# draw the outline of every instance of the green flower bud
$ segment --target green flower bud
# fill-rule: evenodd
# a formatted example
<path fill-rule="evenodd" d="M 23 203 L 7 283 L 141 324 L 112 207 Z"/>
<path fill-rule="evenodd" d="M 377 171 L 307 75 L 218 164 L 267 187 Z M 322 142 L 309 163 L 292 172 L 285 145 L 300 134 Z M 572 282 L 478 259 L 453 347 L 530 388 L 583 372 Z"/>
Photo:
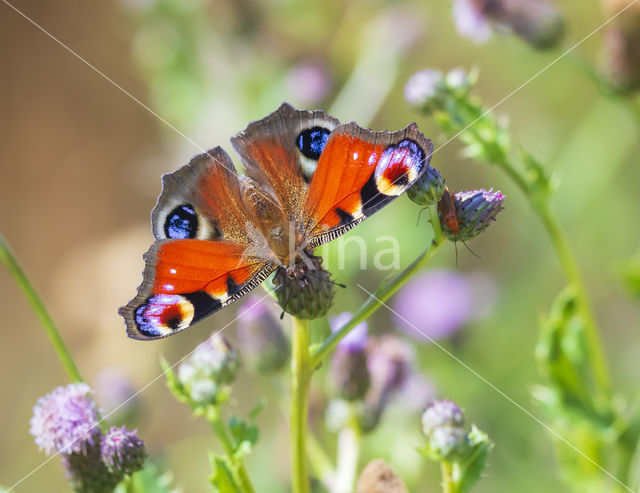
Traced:
<path fill-rule="evenodd" d="M 427 164 L 427 168 L 418 181 L 407 190 L 408 197 L 414 202 L 419 205 L 427 207 L 437 204 L 441 198 L 445 188 L 444 181 L 438 171 Z M 430 156 L 426 159 L 430 160 Z"/>

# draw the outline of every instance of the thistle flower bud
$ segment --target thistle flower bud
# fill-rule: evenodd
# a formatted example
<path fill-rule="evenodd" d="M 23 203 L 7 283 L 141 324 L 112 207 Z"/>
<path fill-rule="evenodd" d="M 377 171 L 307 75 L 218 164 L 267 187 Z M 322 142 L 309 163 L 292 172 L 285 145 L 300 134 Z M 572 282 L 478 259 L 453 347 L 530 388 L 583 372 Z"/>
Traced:
<path fill-rule="evenodd" d="M 290 345 L 280 324 L 265 304 L 256 297 L 251 297 L 239 311 L 237 335 L 240 349 L 243 359 L 256 373 L 263 373 L 276 372 L 284 368 L 288 363 L 290 351 Z"/>
<path fill-rule="evenodd" d="M 407 102 L 412 106 L 417 107 L 425 111 L 433 110 L 439 106 L 441 98 L 441 94 L 444 82 L 444 77 L 441 71 L 430 69 L 425 69 L 413 74 L 408 80 L 405 86 L 404 95 Z"/>
<path fill-rule="evenodd" d="M 438 206 L 443 231 L 446 237 L 452 241 L 472 239 L 485 230 L 503 208 L 504 195 L 498 191 L 481 189 L 470 191 L 463 191 L 455 193 L 453 197 L 453 205 L 455 209 L 455 217 L 448 217 L 450 212 L 446 210 L 448 206 L 444 203 L 445 195 Z"/>
<path fill-rule="evenodd" d="M 428 441 L 424 451 L 434 460 L 450 460 L 462 454 L 468 447 L 467 439 L 464 427 L 464 420 L 462 412 L 456 404 L 449 400 L 433 401 L 426 409 L 422 416 L 422 426 L 423 432 Z"/>
<path fill-rule="evenodd" d="M 178 370 L 178 379 L 186 391 L 190 399 L 196 404 L 203 405 L 216 403 L 222 397 L 221 388 L 234 380 L 240 364 L 237 353 L 221 335 L 215 333 L 206 341 L 198 346 L 187 360 L 182 363 Z"/>
<path fill-rule="evenodd" d="M 392 396 L 404 387 L 412 371 L 412 363 L 415 357 L 412 346 L 395 336 L 387 335 L 374 340 L 369 346 L 367 364 L 370 375 L 370 388 L 366 395 L 360 419 L 362 430 L 368 432 L 377 426 L 384 411 Z"/>
<path fill-rule="evenodd" d="M 460 35 L 471 38 L 478 42 L 485 42 L 489 37 L 490 33 L 489 26 L 504 32 L 512 32 L 537 49 L 544 49 L 551 48 L 557 45 L 564 35 L 565 27 L 564 19 L 552 3 L 542 0 L 455 0 L 454 7 L 454 14 Z"/>
<path fill-rule="evenodd" d="M 66 476 L 73 490 L 79 493 L 112 493 L 117 485 L 123 478 L 122 474 L 111 472 L 102 459 L 100 441 L 98 439 L 93 443 L 86 446 L 85 453 L 79 452 L 74 452 L 62 455 L 63 466 L 65 470 Z"/>
<path fill-rule="evenodd" d="M 30 422 L 30 433 L 35 437 L 35 441 L 39 448 L 49 455 L 59 452 L 68 453 L 83 453 L 98 440 L 100 432 L 98 425 L 96 405 L 91 396 L 92 391 L 85 383 L 75 383 L 63 387 L 59 387 L 38 400 L 33 410 L 33 416 Z"/>
<path fill-rule="evenodd" d="M 331 360 L 330 372 L 340 397 L 348 401 L 352 401 L 363 398 L 370 386 L 370 377 L 367 365 L 367 357 L 366 353 L 368 328 L 365 321 L 352 329 L 347 336 L 338 343 Z M 351 314 L 344 312 L 330 321 L 332 330 L 336 331 L 351 318 Z"/>
<path fill-rule="evenodd" d="M 460 428 L 464 426 L 464 417 L 460 408 L 452 400 L 435 400 L 429 404 L 423 413 L 421 418 L 422 424 L 422 429 L 425 436 L 430 436 L 434 430 L 440 427 L 447 426 Z"/>
<path fill-rule="evenodd" d="M 438 203 L 441 198 L 444 191 L 444 181 L 438 171 L 427 164 L 427 169 L 413 186 L 407 190 L 407 194 L 410 199 L 417 204 L 422 206 L 429 207 Z M 430 161 L 430 155 L 428 159 Z"/>
<path fill-rule="evenodd" d="M 136 431 L 128 431 L 124 426 L 120 428 L 113 427 L 102 437 L 101 446 L 101 454 L 102 460 L 111 473 L 122 476 L 129 475 L 143 468 L 146 457 L 146 452 L 144 444 L 138 436 Z"/>
<path fill-rule="evenodd" d="M 609 79 L 616 89 L 623 91 L 640 90 L 640 42 L 640 4 L 630 5 L 633 0 L 604 0 L 603 2 L 609 16 L 614 16 L 623 9 L 627 10 L 621 15 L 616 17 L 607 28 L 604 38 L 605 64 Z"/>
<path fill-rule="evenodd" d="M 278 303 L 284 311 L 300 319 L 311 319 L 318 318 L 326 314 L 332 304 L 334 296 L 334 283 L 330 278 L 330 273 L 322 267 L 322 258 L 308 255 L 304 260 L 298 260 L 295 266 L 290 269 L 279 268 L 274 277 L 273 282 L 276 287 L 275 293 Z"/>

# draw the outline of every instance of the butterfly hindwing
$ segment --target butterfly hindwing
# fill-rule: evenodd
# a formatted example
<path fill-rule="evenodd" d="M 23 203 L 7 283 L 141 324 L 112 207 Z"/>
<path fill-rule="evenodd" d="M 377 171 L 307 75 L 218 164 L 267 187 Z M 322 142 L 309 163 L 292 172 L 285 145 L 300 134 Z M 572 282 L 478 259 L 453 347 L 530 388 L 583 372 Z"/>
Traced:
<path fill-rule="evenodd" d="M 312 247 L 328 242 L 347 231 L 389 203 L 412 186 L 427 168 L 433 149 L 433 143 L 419 132 L 415 123 L 397 132 L 376 132 L 362 128 L 353 122 L 338 127 L 332 132 L 321 155 L 306 198 L 305 209 L 307 243 Z"/>
<path fill-rule="evenodd" d="M 165 337 L 185 329 L 194 323 L 225 306 L 260 284 L 276 268 L 270 263 L 258 258 L 246 257 L 246 247 L 240 244 L 221 240 L 180 239 L 176 240 L 158 240 L 145 255 L 146 266 L 142 283 L 138 289 L 138 295 L 119 311 L 127 322 L 127 333 L 132 338 L 145 340 Z"/>

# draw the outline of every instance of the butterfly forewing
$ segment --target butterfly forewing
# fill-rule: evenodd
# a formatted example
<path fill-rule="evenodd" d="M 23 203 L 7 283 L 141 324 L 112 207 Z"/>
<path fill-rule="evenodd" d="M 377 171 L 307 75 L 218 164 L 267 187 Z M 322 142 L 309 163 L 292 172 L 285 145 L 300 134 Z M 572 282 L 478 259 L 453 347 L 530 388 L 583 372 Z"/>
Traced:
<path fill-rule="evenodd" d="M 314 246 L 328 242 L 352 228 L 403 193 L 416 182 L 428 166 L 433 149 L 433 143 L 419 132 L 416 125 L 412 124 L 398 132 L 376 132 L 362 128 L 353 122 L 336 128 L 332 133 L 320 157 L 316 171 L 310 185 L 305 205 L 306 233 L 309 245 Z"/>

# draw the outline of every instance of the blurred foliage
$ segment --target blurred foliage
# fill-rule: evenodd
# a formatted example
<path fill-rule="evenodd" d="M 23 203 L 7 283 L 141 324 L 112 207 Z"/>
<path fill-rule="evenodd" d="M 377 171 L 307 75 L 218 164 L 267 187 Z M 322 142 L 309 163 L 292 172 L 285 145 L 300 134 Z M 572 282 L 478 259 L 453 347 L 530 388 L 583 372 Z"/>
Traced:
<path fill-rule="evenodd" d="M 157 375 L 157 346 L 125 342 L 121 321 L 115 315 L 116 303 L 126 301 L 139 274 L 141 246 L 125 226 L 148 231 L 148 214 L 164 171 L 175 169 L 203 147 L 227 146 L 227 137 L 286 102 L 331 110 L 336 117 L 380 129 L 397 129 L 417 118 L 402 97 L 403 84 L 412 73 L 429 66 L 447 71 L 457 66 L 476 66 L 480 74 L 475 92 L 490 107 L 562 53 L 536 53 L 519 39 L 497 35 L 485 45 L 476 45 L 455 33 L 450 0 L 349 2 L 157 0 L 125 0 L 104 6 L 110 15 L 60 5 L 32 6 L 38 20 L 93 62 L 114 51 L 125 89 L 143 82 L 136 95 L 193 142 L 150 119 L 138 129 L 127 127 L 118 108 L 123 96 L 105 85 L 90 86 L 32 40 L 40 35 L 18 17 L 10 50 L 39 67 L 36 75 L 10 59 L 4 83 L 12 80 L 3 97 L 21 102 L 20 111 L 7 112 L 7 149 L 15 140 L 19 149 L 5 156 L 2 181 L 21 196 L 5 195 L 10 204 L 23 204 L 24 215 L 5 210 L 2 225 L 13 232 L 17 252 L 32 271 L 53 314 L 70 324 L 70 348 L 89 380 L 100 368 L 116 362 L 136 376 L 140 388 Z M 419 118 L 419 127 L 438 144 L 433 161 L 451 188 L 494 185 L 508 195 L 507 212 L 473 246 L 483 261 L 461 254 L 460 273 L 490 272 L 499 286 L 498 307 L 484 318 L 470 324 L 442 345 L 526 408 L 536 410 L 527 391 L 536 381 L 535 396 L 550 427 L 635 489 L 639 483 L 637 404 L 619 397 L 637 392 L 638 304 L 618 296 L 619 279 L 636 298 L 640 290 L 637 217 L 640 170 L 635 161 L 638 152 L 637 101 L 608 93 L 599 83 L 598 67 L 602 40 L 599 32 L 579 47 L 580 57 L 562 60 L 477 123 L 476 133 L 492 137 L 493 147 L 481 147 L 470 133 L 449 143 L 444 120 Z M 558 442 L 559 468 L 550 453 L 550 433 L 487 388 L 433 344 L 415 344 L 417 366 L 430 378 L 440 395 L 453 397 L 496 443 L 482 481 L 472 491 L 566 492 L 566 478 L 580 491 L 610 491 L 612 483 L 595 466 Z M 46 346 L 33 340 L 38 322 L 25 317 L 20 297 L 3 277 L 3 310 L 8 328 L 2 351 L 3 394 L 15 400 L 6 410 L 0 479 L 9 485 L 43 461 L 26 435 L 27 417 L 34 400 L 61 378 Z M 131 478 L 138 491 L 211 491 L 205 480 L 213 463 L 215 476 L 229 477 L 229 463 L 219 451 L 205 420 L 189 420 L 190 408 L 174 404 L 165 388 L 145 390 L 140 431 L 176 478 L 141 472 Z M 594 387 L 572 289 L 552 298 L 566 283 L 542 229 L 514 185 L 493 168 L 468 165 L 463 156 L 490 161 L 507 155 L 521 164 L 522 174 L 541 201 L 551 201 L 581 265 L 611 364 L 614 397 L 603 402 Z M 261 492 L 280 493 L 289 485 L 284 421 L 279 409 L 286 397 L 274 379 L 244 373 L 234 385 L 234 397 L 224 402 L 231 414 L 246 416 L 259 394 L 268 400 L 257 421 L 261 434 L 246 463 Z M 389 462 L 411 491 L 438 492 L 438 466 L 424 462 L 415 449 L 420 410 L 407 408 L 402 397 L 392 402 L 376 432 L 363 438 L 359 469 L 378 456 Z M 403 198 L 351 232 L 368 239 L 367 266 L 385 244 L 376 240 L 381 233 L 401 239 L 400 264 L 406 267 L 430 241 L 430 229 L 416 225 L 417 209 Z M 361 268 L 357 245 L 335 242 L 321 250 L 333 274 L 349 288 L 339 292 L 333 312 L 356 309 L 365 297 L 357 283 L 372 291 L 385 274 Z M 567 18 L 567 47 L 604 21 L 598 3 L 570 0 L 560 5 Z M 231 307 L 200 328 L 161 344 L 171 361 L 191 350 L 214 327 L 220 328 L 236 314 Z M 317 422 L 326 408 L 323 367 L 314 380 L 311 423 L 323 447 L 334 451 L 337 437 Z M 65 481 L 58 469 L 48 466 L 27 480 L 24 491 L 62 490 Z M 135 136 L 125 143 L 127 157 L 111 154 L 109 137 L 120 125 Z M 396 330 L 395 321 L 381 310 L 369 321 L 373 334 Z M 324 90 L 308 93 L 297 78 L 299 65 L 312 66 L 312 78 Z M 73 212 L 84 214 L 97 231 L 58 225 Z M 465 111 L 464 121 L 483 115 L 478 99 L 454 109 L 447 118 Z M 254 443 L 251 425 L 236 425 L 236 441 Z M 454 268 L 454 250 L 443 248 L 435 265 Z M 134 255 L 138 261 L 131 277 L 117 275 Z M 117 114 L 109 119 L 108 108 L 90 106 L 92 99 L 103 99 Z M 37 147 L 46 148 L 48 155 L 28 167 Z M 105 169 L 91 167 L 97 154 L 106 154 Z M 87 33 L 67 37 L 67 30 L 92 25 Z M 54 74 L 62 88 L 41 82 Z M 56 371 L 33 372 L 33 357 L 42 367 Z M 47 238 L 47 248 L 34 239 L 34 231 Z M 341 269 L 337 262 L 342 249 L 348 258 Z M 617 265 L 610 276 L 612 260 L 630 259 Z M 119 199 L 138 192 L 137 202 Z M 16 375 L 21 375 L 23 386 L 16 392 Z M 107 277 L 92 268 L 105 265 Z M 538 328 L 537 315 L 549 312 Z M 102 33 L 118 33 L 105 41 Z M 67 128 L 69 137 L 54 132 Z"/>

